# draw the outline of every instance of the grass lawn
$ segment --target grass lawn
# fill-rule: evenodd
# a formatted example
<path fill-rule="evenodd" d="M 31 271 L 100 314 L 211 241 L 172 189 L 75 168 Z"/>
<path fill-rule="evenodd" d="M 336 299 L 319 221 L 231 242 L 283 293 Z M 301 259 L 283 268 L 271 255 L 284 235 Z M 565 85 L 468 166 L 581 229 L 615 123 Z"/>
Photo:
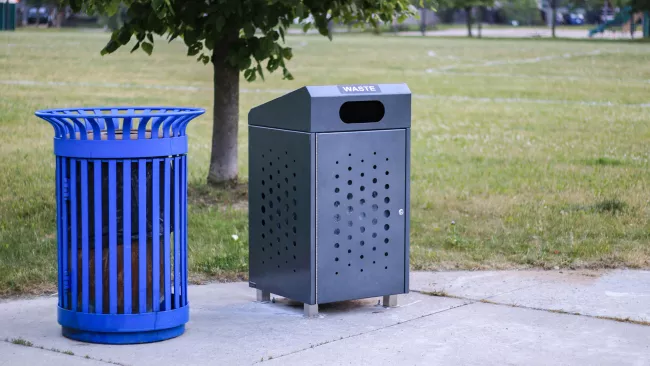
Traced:
<path fill-rule="evenodd" d="M 647 144 L 650 139 L 650 48 L 640 44 L 621 42 L 445 39 L 362 35 L 337 35 L 332 43 L 321 36 L 292 36 L 287 40 L 294 48 L 295 59 L 289 63 L 296 81 L 282 81 L 279 75 L 267 76 L 267 81 L 241 85 L 239 154 L 241 180 L 247 180 L 247 113 L 250 108 L 306 84 L 323 84 L 407 82 L 413 93 L 412 201 L 411 265 L 414 270 L 545 267 L 650 267 L 650 151 Z M 140 52 L 128 54 L 128 48 L 104 58 L 98 53 L 110 35 L 95 31 L 20 31 L 0 33 L 0 238 L 0 295 L 56 290 L 56 244 L 54 174 L 51 126 L 33 116 L 34 110 L 51 107 L 109 105 L 183 105 L 207 108 L 207 114 L 189 124 L 190 152 L 189 264 L 194 278 L 233 278 L 247 273 L 247 220 L 246 191 L 218 192 L 204 186 L 209 159 L 211 124 L 211 69 L 187 57 L 183 42 L 158 42 L 151 58 Z"/>

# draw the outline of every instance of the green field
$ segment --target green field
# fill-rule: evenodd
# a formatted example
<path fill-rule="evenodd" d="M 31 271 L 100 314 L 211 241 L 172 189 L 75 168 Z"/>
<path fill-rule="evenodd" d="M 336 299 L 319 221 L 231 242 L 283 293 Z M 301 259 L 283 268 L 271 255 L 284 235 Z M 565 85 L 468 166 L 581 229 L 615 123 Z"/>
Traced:
<path fill-rule="evenodd" d="M 413 93 L 412 204 L 411 261 L 413 269 L 469 269 L 543 267 L 650 267 L 650 147 L 650 48 L 643 44 L 613 42 L 443 39 L 361 35 L 340 35 L 331 42 L 319 36 L 293 36 L 288 39 L 296 57 L 289 63 L 296 80 L 283 82 L 279 75 L 268 76 L 266 82 L 242 83 L 239 147 L 241 180 L 247 178 L 247 110 L 301 85 L 407 82 Z M 186 105 L 206 108 L 208 113 L 190 124 L 190 195 L 189 230 L 190 268 L 195 279 L 234 278 L 247 272 L 247 218 L 245 189 L 228 192 L 209 190 L 205 185 L 209 156 L 211 124 L 211 69 L 187 57 L 183 43 L 158 41 L 152 57 L 126 50 L 102 58 L 98 53 L 110 35 L 94 31 L 21 31 L 0 33 L 0 295 L 55 290 L 56 266 L 54 171 L 51 126 L 33 116 L 34 110 L 52 107 L 110 105 Z"/>

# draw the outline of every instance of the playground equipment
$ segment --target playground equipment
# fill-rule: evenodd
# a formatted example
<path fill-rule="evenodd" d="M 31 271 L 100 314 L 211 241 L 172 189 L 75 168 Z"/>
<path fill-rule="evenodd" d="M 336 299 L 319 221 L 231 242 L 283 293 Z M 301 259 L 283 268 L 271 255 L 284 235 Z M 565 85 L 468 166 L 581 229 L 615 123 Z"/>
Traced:
<path fill-rule="evenodd" d="M 632 29 L 633 32 L 637 24 L 642 24 L 642 29 L 643 37 L 646 38 L 650 37 L 650 13 L 649 11 L 633 13 L 631 6 L 626 6 L 611 20 L 608 21 L 589 31 L 589 37 L 593 37 L 596 33 L 602 33 L 606 30 L 615 27 L 620 27 L 623 32 L 629 33 Z"/>

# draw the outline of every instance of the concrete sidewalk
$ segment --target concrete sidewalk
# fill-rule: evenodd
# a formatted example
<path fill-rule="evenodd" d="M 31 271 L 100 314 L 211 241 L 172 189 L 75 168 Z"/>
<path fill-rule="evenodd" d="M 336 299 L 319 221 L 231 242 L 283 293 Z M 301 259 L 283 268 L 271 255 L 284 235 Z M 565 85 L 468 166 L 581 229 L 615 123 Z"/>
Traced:
<path fill-rule="evenodd" d="M 255 292 L 244 283 L 218 284 L 190 287 L 191 320 L 184 335 L 173 340 L 147 345 L 111 346 L 80 343 L 63 338 L 56 320 L 56 297 L 0 302 L 0 365 L 99 365 L 113 363 L 128 365 L 248 365 L 259 363 L 285 365 L 379 364 L 386 365 L 479 364 L 497 365 L 508 364 L 573 364 L 650 365 L 650 272 L 621 270 L 606 272 L 566 271 L 440 272 L 411 274 L 411 294 L 400 296 L 399 308 L 386 309 L 377 305 L 378 298 L 322 305 L 320 318 L 307 319 L 302 316 L 302 306 L 280 298 L 274 303 L 256 303 Z"/>

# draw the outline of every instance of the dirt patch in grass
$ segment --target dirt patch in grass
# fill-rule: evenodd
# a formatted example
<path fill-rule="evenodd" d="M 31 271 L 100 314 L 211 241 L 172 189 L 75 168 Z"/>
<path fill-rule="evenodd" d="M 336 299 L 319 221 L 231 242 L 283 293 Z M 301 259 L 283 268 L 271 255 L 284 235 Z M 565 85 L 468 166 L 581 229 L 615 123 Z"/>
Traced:
<path fill-rule="evenodd" d="M 247 209 L 248 193 L 248 186 L 247 182 L 238 182 L 236 183 L 231 183 L 221 186 L 216 186 L 205 184 L 189 184 L 188 189 L 188 203 L 196 208 L 215 207 L 229 207 L 238 210 L 243 210 Z"/>

